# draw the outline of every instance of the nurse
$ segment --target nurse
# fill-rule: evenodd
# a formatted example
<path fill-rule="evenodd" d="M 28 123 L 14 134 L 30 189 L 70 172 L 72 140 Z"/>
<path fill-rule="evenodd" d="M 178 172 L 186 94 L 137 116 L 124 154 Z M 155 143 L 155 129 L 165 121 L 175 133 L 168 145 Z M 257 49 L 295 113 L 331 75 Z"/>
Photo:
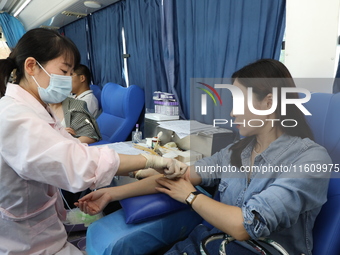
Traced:
<path fill-rule="evenodd" d="M 131 171 L 150 167 L 155 168 L 170 178 L 182 175 L 186 170 L 186 165 L 176 161 L 148 155 L 139 155 L 131 156 L 118 154 L 107 147 L 100 148 L 94 147 L 89 147 L 70 135 L 60 124 L 47 104 L 60 103 L 68 96 L 72 88 L 72 70 L 79 65 L 80 55 L 76 47 L 70 40 L 54 31 L 46 29 L 39 28 L 28 31 L 19 41 L 15 48 L 7 59 L 0 60 L 0 133 L 0 254 L 83 254 L 67 241 L 67 236 L 62 221 L 66 215 L 58 188 L 74 192 L 82 191 L 88 188 L 95 189 L 109 184 L 115 175 L 127 175 Z M 13 72 L 14 84 L 6 83 L 10 77 Z"/>

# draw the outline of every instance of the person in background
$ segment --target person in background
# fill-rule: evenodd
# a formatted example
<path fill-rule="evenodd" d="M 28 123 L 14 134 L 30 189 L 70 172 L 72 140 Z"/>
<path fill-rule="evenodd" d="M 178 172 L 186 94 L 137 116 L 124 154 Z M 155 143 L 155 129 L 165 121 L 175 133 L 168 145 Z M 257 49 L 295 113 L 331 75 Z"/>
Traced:
<path fill-rule="evenodd" d="M 63 102 L 54 104 L 50 104 L 50 107 L 53 112 L 67 132 L 74 137 L 79 139 L 83 143 L 90 144 L 101 140 L 100 130 L 95 119 L 92 114 L 88 111 L 86 102 L 82 100 L 78 100 L 70 97 L 67 97 Z M 73 193 L 65 190 L 61 190 L 64 200 L 64 204 L 66 209 L 75 207 L 72 205 L 76 201 L 85 193 L 85 191 Z M 86 192 L 91 192 L 87 188 Z M 137 170 L 141 172 L 143 170 Z"/>
<path fill-rule="evenodd" d="M 78 100 L 70 97 L 67 97 L 63 102 L 50 105 L 51 109 L 60 121 L 62 126 L 73 136 L 79 139 L 83 143 L 90 144 L 101 140 L 100 130 L 95 119 L 92 114 L 88 111 L 86 102 L 82 100 Z"/>
<path fill-rule="evenodd" d="M 90 88 L 91 77 L 91 73 L 88 67 L 84 65 L 80 64 L 74 71 L 72 77 L 72 93 L 74 94 L 74 98 L 85 101 L 87 104 L 87 108 L 90 113 L 96 118 L 98 116 L 99 110 L 98 101 L 93 92 Z"/>
<path fill-rule="evenodd" d="M 303 114 L 295 104 L 288 104 L 286 115 L 281 114 L 281 101 L 280 92 L 282 88 L 296 86 L 287 68 L 278 60 L 264 59 L 248 65 L 233 74 L 233 85 L 242 91 L 244 96 L 244 114 L 231 114 L 235 119 L 240 135 L 244 137 L 213 155 L 197 161 L 183 177 L 176 180 L 169 180 L 158 175 L 153 175 L 137 182 L 122 186 L 100 189 L 80 199 L 76 205 L 83 211 L 92 215 L 101 211 L 109 202 L 143 194 L 162 192 L 183 203 L 187 203 L 205 220 L 212 225 L 212 229 L 202 224 L 196 227 L 187 239 L 174 245 L 165 255 L 184 254 L 201 254 L 200 245 L 203 239 L 222 231 L 240 241 L 265 237 L 274 240 L 291 254 L 301 254 L 312 255 L 313 243 L 312 232 L 315 220 L 322 206 L 326 202 L 329 179 L 329 173 L 322 172 L 298 171 L 294 172 L 294 168 L 303 169 L 318 165 L 330 166 L 332 162 L 325 148 L 312 141 L 313 136 Z M 218 186 L 219 202 L 196 191 L 195 185 L 210 186 Z M 231 242 L 226 249 L 233 247 L 233 254 L 253 254 L 249 245 L 241 246 Z M 278 98 L 276 110 L 262 115 L 257 115 L 251 112 L 247 103 L 250 98 L 255 109 L 265 111 L 273 108 L 274 96 Z M 281 126 L 283 119 L 296 119 L 296 126 Z M 210 254 L 218 254 L 220 242 L 207 248 Z M 232 171 L 210 171 L 205 169 L 217 169 L 218 166 Z M 297 93 L 290 93 L 289 98 L 299 99 Z M 278 95 L 274 94 L 273 87 L 278 89 Z M 252 94 L 247 94 L 248 88 L 252 88 Z M 267 119 L 277 119 L 274 124 Z M 250 125 L 250 120 L 258 120 Z M 269 171 L 271 167 L 276 171 Z"/>
<path fill-rule="evenodd" d="M 177 161 L 150 155 L 126 155 L 120 154 L 106 146 L 99 148 L 94 146 L 90 147 L 70 135 L 62 126 L 48 105 L 59 103 L 68 97 L 72 88 L 72 75 L 74 67 L 78 66 L 80 59 L 79 51 L 72 41 L 55 31 L 42 28 L 36 28 L 25 33 L 18 42 L 8 58 L 0 60 L 0 91 L 6 90 L 5 94 L 0 100 L 0 242 L 0 254 L 14 255 L 19 254 L 48 254 L 79 255 L 83 254 L 76 247 L 67 242 L 67 234 L 62 221 L 66 219 L 66 215 L 59 189 L 77 192 L 90 188 L 95 189 L 109 185 L 115 175 L 127 175 L 130 171 L 151 167 L 156 168 L 170 178 L 174 178 L 185 173 L 187 166 Z M 6 84 L 11 74 L 15 69 L 15 82 Z"/>

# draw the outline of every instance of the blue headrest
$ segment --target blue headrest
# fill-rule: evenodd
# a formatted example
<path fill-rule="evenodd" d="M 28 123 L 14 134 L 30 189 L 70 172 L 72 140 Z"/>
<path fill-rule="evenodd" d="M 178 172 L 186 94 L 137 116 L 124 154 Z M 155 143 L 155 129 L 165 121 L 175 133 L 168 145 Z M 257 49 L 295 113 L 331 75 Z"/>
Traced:
<path fill-rule="evenodd" d="M 139 87 L 135 85 L 131 85 L 127 88 L 117 84 L 111 83 L 106 83 L 102 90 L 102 111 L 121 118 L 126 118 L 128 113 L 132 113 L 130 109 L 134 108 L 134 105 L 139 105 L 144 104 L 144 94 L 143 90 Z M 140 111 L 138 114 L 139 115 Z"/>
<path fill-rule="evenodd" d="M 109 143 L 125 141 L 135 126 L 144 107 L 144 90 L 135 85 L 131 85 L 127 88 L 114 83 L 106 83 L 103 88 L 101 94 L 102 112 L 97 119 L 98 126 L 99 126 L 103 141 L 100 143 Z"/>
<path fill-rule="evenodd" d="M 306 116 L 307 121 L 311 128 L 316 142 L 326 148 L 333 162 L 333 170 L 338 171 L 335 166 L 339 167 L 340 161 L 340 107 L 340 94 L 317 93 L 313 93 L 309 102 L 303 104 L 312 115 L 310 116 Z M 340 181 L 339 174 L 335 172 L 331 175 L 336 178 L 330 179 L 327 198 L 328 200 L 323 206 L 320 213 L 317 217 L 313 231 L 314 242 L 313 255 L 340 254 L 340 246 L 337 239 L 340 234 Z"/>
<path fill-rule="evenodd" d="M 315 142 L 316 142 L 326 148 L 332 159 L 333 163 L 340 163 L 340 108 L 340 93 L 336 94 L 320 93 L 312 93 L 310 101 L 304 104 L 307 109 L 313 115 L 309 116 L 306 116 L 307 121 L 311 128 L 314 135 Z"/>
<path fill-rule="evenodd" d="M 90 87 L 90 88 L 93 92 L 93 93 L 97 99 L 98 101 L 98 105 L 101 110 L 101 93 L 102 91 L 100 86 L 91 84 Z"/>

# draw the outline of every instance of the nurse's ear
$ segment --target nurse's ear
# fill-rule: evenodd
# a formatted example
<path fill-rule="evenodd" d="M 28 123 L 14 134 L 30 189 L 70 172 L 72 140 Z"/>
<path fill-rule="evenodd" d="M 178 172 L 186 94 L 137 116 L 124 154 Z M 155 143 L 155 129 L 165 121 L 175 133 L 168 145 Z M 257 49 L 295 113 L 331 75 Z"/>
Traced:
<path fill-rule="evenodd" d="M 35 72 L 37 68 L 39 68 L 37 64 L 37 61 L 32 57 L 28 57 L 25 61 L 24 65 L 24 69 L 26 73 L 30 76 L 34 76 L 36 74 Z"/>

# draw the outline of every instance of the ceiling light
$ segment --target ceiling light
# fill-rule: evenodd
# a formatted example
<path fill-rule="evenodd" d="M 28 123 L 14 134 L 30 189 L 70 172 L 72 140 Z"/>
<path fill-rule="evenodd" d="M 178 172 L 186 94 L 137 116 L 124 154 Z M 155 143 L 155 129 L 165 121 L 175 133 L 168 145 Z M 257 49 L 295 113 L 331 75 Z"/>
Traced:
<path fill-rule="evenodd" d="M 82 18 L 88 15 L 86 14 L 75 12 L 67 11 L 63 11 L 61 14 L 68 16 L 73 16 L 78 18 Z"/>
<path fill-rule="evenodd" d="M 16 17 L 21 13 L 21 11 L 33 0 L 26 0 L 16 11 L 13 16 Z"/>
<path fill-rule="evenodd" d="M 84 4 L 86 7 L 91 8 L 100 8 L 101 6 L 101 4 L 95 1 L 85 1 Z"/>

